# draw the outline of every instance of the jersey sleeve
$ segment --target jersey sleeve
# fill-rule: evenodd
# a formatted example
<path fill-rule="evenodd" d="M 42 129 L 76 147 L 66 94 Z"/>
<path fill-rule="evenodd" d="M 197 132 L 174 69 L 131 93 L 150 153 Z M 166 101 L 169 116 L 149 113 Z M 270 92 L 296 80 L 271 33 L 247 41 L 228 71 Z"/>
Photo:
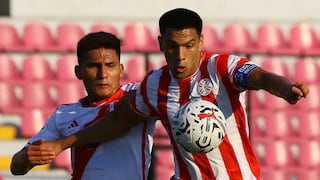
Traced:
<path fill-rule="evenodd" d="M 240 91 L 251 89 L 247 84 L 248 77 L 251 72 L 255 69 L 259 67 L 257 64 L 250 60 L 249 59 L 233 55 L 230 55 L 229 59 L 228 60 L 228 66 L 230 76 L 229 77 L 234 87 Z"/>
<path fill-rule="evenodd" d="M 45 124 L 42 128 L 36 135 L 29 139 L 27 146 L 32 143 L 41 139 L 46 139 L 44 140 L 49 141 L 56 140 L 62 138 L 62 136 L 58 129 L 56 122 L 56 112 L 54 112 L 49 118 Z"/>
<path fill-rule="evenodd" d="M 138 89 L 136 93 L 135 100 L 133 104 L 132 105 L 132 109 L 139 114 L 146 117 L 152 116 L 151 113 L 151 111 L 148 106 L 145 102 L 144 99 L 147 99 L 146 94 L 142 94 L 140 89 Z"/>
<path fill-rule="evenodd" d="M 149 119 L 159 119 L 159 114 L 152 104 L 156 104 L 155 100 L 157 96 L 157 90 L 156 88 L 158 87 L 157 83 L 159 82 L 152 77 L 155 74 L 151 73 L 146 77 L 140 85 L 141 86 L 137 89 L 135 99 L 133 103 L 132 104 L 132 109 L 137 113 L 148 118 Z M 150 101 L 154 101 L 153 103 Z"/>
<path fill-rule="evenodd" d="M 124 85 L 121 86 L 122 89 L 127 92 L 133 90 L 138 90 L 140 86 L 141 83 L 139 82 L 131 82 L 133 83 L 128 83 Z"/>

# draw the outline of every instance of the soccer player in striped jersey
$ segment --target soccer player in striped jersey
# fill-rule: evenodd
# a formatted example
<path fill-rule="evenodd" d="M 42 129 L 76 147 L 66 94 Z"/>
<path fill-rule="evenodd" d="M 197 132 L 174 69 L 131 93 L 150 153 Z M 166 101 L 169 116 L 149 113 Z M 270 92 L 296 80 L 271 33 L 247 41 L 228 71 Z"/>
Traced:
<path fill-rule="evenodd" d="M 131 83 L 124 85 L 120 85 L 120 80 L 123 74 L 123 66 L 120 62 L 120 40 L 112 34 L 103 32 L 95 32 L 87 35 L 78 42 L 77 51 L 78 61 L 79 65 L 75 66 L 75 72 L 78 79 L 83 81 L 85 87 L 88 95 L 75 103 L 60 105 L 48 120 L 42 130 L 28 141 L 28 144 L 20 151 L 14 155 L 11 165 L 11 172 L 15 175 L 21 175 L 25 174 L 35 166 L 50 163 L 51 159 L 41 159 L 41 155 L 34 148 L 46 141 L 53 141 L 75 133 L 91 125 L 105 114 L 107 114 L 113 110 L 119 99 L 130 90 L 137 89 L 140 83 Z M 73 170 L 72 175 L 72 179 L 77 180 L 84 179 L 88 180 L 101 179 L 119 180 L 128 179 L 142 180 L 148 178 L 148 171 L 151 161 L 151 150 L 153 142 L 154 121 L 146 121 L 136 126 L 131 129 L 123 136 L 110 142 L 89 144 L 82 146 L 76 146 L 71 149 L 72 165 Z M 134 113 L 131 118 L 135 118 Z"/>
<path fill-rule="evenodd" d="M 130 108 L 142 116 L 160 118 L 170 137 L 175 159 L 175 173 L 172 179 L 191 180 L 199 179 L 212 180 L 260 180 L 260 168 L 252 146 L 249 139 L 249 133 L 248 118 L 245 107 L 245 94 L 247 90 L 257 90 L 261 89 L 286 100 L 289 104 L 296 104 L 301 98 L 305 98 L 309 91 L 308 87 L 300 82 L 292 83 L 286 78 L 265 70 L 247 58 L 229 54 L 216 54 L 202 51 L 204 38 L 202 34 L 202 19 L 196 12 L 182 8 L 177 8 L 164 13 L 159 20 L 160 34 L 158 38 L 160 49 L 165 55 L 167 65 L 151 72 L 146 76 L 131 103 L 126 100 L 121 100 L 113 113 L 107 115 L 95 125 L 64 139 L 54 142 L 50 142 L 40 148 L 44 151 L 52 151 L 57 154 L 63 149 L 73 145 L 86 144 L 96 137 L 99 141 L 112 139 L 111 135 L 120 135 L 119 131 L 132 127 L 132 121 L 126 121 L 125 114 Z M 207 100 L 216 104 L 221 110 L 226 118 L 226 135 L 219 147 L 205 154 L 193 154 L 187 151 L 180 145 L 175 142 L 171 126 L 178 109 L 187 102 L 195 98 Z M 106 129 L 111 122 L 119 122 L 118 129 L 112 132 Z M 117 117 L 119 121 L 112 121 Z M 109 133 L 102 132 L 107 130 Z"/>

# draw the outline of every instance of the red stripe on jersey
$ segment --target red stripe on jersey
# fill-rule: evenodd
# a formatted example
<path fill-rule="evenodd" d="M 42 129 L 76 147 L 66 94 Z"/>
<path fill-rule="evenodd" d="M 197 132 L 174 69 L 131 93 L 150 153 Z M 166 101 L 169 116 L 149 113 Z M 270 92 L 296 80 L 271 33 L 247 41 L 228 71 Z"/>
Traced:
<path fill-rule="evenodd" d="M 241 134 L 246 136 L 241 136 L 242 140 L 243 144 L 244 142 L 244 147 L 248 147 L 246 148 L 245 149 L 246 157 L 249 163 L 251 170 L 257 179 L 261 178 L 260 177 L 260 167 L 255 156 L 254 155 L 254 151 L 252 146 L 248 138 L 246 137 L 248 137 L 246 129 L 247 129 L 247 123 L 245 122 L 243 122 L 241 130 L 243 131 Z M 240 110 L 235 113 L 235 115 L 236 119 L 240 119 L 241 115 L 242 117 L 244 116 L 244 112 L 245 110 L 241 108 Z M 238 67 L 244 64 L 250 60 L 246 58 L 240 58 L 242 59 L 238 62 L 237 67 Z"/>
<path fill-rule="evenodd" d="M 219 147 L 219 148 L 222 153 L 222 157 L 224 160 L 226 168 L 231 179 L 242 179 L 241 172 L 234 150 L 232 147 L 227 135 L 226 135 L 223 142 Z M 231 97 L 237 95 L 238 96 L 238 92 L 234 92 L 231 84 L 228 77 L 228 62 L 229 54 L 222 54 L 217 57 L 216 62 L 216 68 L 219 76 L 225 86 L 228 93 L 229 99 L 235 98 L 238 99 L 239 97 Z M 239 174 L 235 175 L 232 173 L 237 172 L 241 174 Z M 236 108 L 232 105 L 233 111 Z M 236 120 L 238 125 L 239 120 L 240 119 Z M 231 101 L 231 103 L 233 102 L 235 101 Z"/>
<path fill-rule="evenodd" d="M 214 174 L 213 169 L 211 168 L 209 159 L 208 159 L 206 154 L 193 154 L 193 157 L 195 161 L 198 166 L 203 180 L 215 180 L 216 178 Z M 208 68 L 208 57 L 203 57 L 200 67 L 201 77 L 200 75 L 199 81 L 200 81 L 205 78 L 211 78 L 209 77 Z M 207 100 L 216 104 L 216 100 L 214 95 L 212 91 L 206 96 L 202 96 L 201 99 L 206 100 Z"/>
<path fill-rule="evenodd" d="M 168 88 L 170 84 L 171 80 L 171 77 L 169 73 L 169 69 L 168 68 L 164 69 L 163 68 L 163 73 L 159 81 L 159 89 L 162 89 L 158 91 L 158 108 L 160 112 L 162 122 L 168 130 L 172 128 L 167 115 L 167 102 Z M 184 159 L 181 154 L 178 148 L 178 146 L 174 139 L 172 132 L 173 131 L 167 130 L 169 136 L 172 143 L 179 167 L 180 175 L 180 179 L 191 179 L 191 177 L 189 173 L 187 165 L 184 163 Z"/>
<path fill-rule="evenodd" d="M 74 149 L 74 170 L 72 174 L 72 180 L 80 180 L 90 159 L 94 154 L 99 143 L 95 144 L 93 144 L 76 147 Z M 113 94 L 110 98 L 102 100 L 95 104 L 100 104 L 105 103 L 101 108 L 97 116 L 91 121 L 86 124 L 85 127 L 89 126 L 98 120 L 103 116 L 106 114 L 109 109 L 107 106 L 111 103 L 113 102 L 117 102 L 125 93 L 128 93 L 126 91 L 120 88 Z M 145 139 L 142 140 L 143 144 L 143 148 L 145 147 Z M 146 131 L 144 131 L 144 138 L 146 135 Z M 143 153 L 142 158 L 145 158 Z M 145 153 L 144 148 L 142 152 Z M 144 177 L 145 176 L 145 172 L 143 172 Z M 144 162 L 146 161 L 141 161 Z"/>
<path fill-rule="evenodd" d="M 203 180 L 215 180 L 216 178 L 212 169 L 210 165 L 210 163 L 208 159 L 206 154 L 192 154 L 195 161 L 199 169 Z"/>
<path fill-rule="evenodd" d="M 242 129 L 241 135 L 242 141 L 244 144 L 245 149 L 246 157 L 249 163 L 251 170 L 257 179 L 261 178 L 260 177 L 260 167 L 255 156 L 254 155 L 254 151 L 252 146 L 248 138 L 247 139 L 248 135 L 246 130 L 247 128 L 247 123 L 243 121 L 241 131 Z M 244 116 L 245 113 L 244 112 L 245 110 L 241 108 L 241 109 L 234 114 L 236 118 L 236 120 L 239 119 Z M 250 60 L 246 58 L 241 58 L 241 60 L 237 63 L 237 67 L 238 67 L 244 64 Z"/>
<path fill-rule="evenodd" d="M 184 80 L 178 81 L 179 85 L 179 89 L 180 93 L 179 91 L 180 95 L 179 100 L 180 105 L 183 105 L 189 101 L 190 91 L 190 81 L 191 80 L 188 79 Z"/>
<path fill-rule="evenodd" d="M 143 101 L 148 107 L 151 111 L 151 114 L 148 116 L 159 116 L 159 115 L 153 106 L 150 105 L 147 94 L 148 89 L 147 88 L 147 82 L 148 78 L 145 78 L 142 82 L 140 86 L 140 92 L 141 90 L 140 94 L 143 95 Z M 144 114 L 139 111 L 139 110 L 135 108 L 134 110 L 139 113 Z M 151 71 L 147 76 L 149 77 L 150 73 L 151 75 L 153 71 Z M 132 107 L 136 107 L 135 103 Z M 133 101 L 134 103 L 136 102 L 134 101 Z"/>
<path fill-rule="evenodd" d="M 246 126 L 247 122 L 244 120 L 245 114 L 244 110 L 241 105 L 239 101 L 230 101 L 232 108 L 234 111 L 234 115 L 238 128 L 243 145 L 247 160 L 248 160 L 251 170 L 259 180 L 260 169 L 259 171 L 259 166 L 254 155 L 253 150 L 248 138 L 247 139 Z M 222 143 L 219 148 L 223 154 L 222 153 L 227 170 L 232 170 L 228 172 L 231 179 L 242 179 L 241 172 L 239 165 L 237 162 L 236 157 L 234 152 L 226 135 L 225 141 L 223 141 L 227 143 Z M 229 99 L 239 99 L 239 92 L 234 88 L 232 86 L 228 77 L 228 62 L 229 54 L 222 54 L 217 57 L 216 66 L 218 70 L 218 73 L 222 81 L 225 86 L 228 93 Z M 242 58 L 238 64 L 247 62 L 247 58 Z M 239 172 L 235 174 L 234 172 Z"/>
<path fill-rule="evenodd" d="M 81 180 L 81 178 L 88 162 L 95 152 L 97 147 L 100 144 L 96 143 L 98 144 L 93 144 L 81 146 L 78 146 L 74 148 L 74 170 L 72 174 L 72 180 Z M 94 122 L 103 116 L 106 112 L 104 106 L 102 106 L 97 117 L 93 120 L 86 124 L 85 127 L 87 127 Z"/>

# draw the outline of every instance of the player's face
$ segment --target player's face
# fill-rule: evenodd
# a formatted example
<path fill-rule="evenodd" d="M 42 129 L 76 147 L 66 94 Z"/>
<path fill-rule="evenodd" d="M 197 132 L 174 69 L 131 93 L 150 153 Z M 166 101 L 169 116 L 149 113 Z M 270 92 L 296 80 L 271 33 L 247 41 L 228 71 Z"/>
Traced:
<path fill-rule="evenodd" d="M 86 88 L 89 98 L 92 102 L 96 102 L 103 99 L 107 98 L 113 95 L 113 94 L 120 86 L 120 79 L 123 75 L 123 66 L 124 65 L 120 64 L 119 57 L 114 49 L 98 48 L 100 49 L 91 50 L 82 57 L 81 61 L 81 65 L 76 67 L 76 73 L 78 78 L 82 79 Z"/>
<path fill-rule="evenodd" d="M 203 35 L 199 36 L 195 28 L 188 28 L 180 30 L 173 29 L 167 30 L 163 36 L 158 38 L 160 47 L 164 54 L 169 68 L 174 77 L 178 79 L 183 79 L 193 74 L 197 69 L 199 65 L 201 56 L 201 52 L 203 44 L 202 36 Z"/>

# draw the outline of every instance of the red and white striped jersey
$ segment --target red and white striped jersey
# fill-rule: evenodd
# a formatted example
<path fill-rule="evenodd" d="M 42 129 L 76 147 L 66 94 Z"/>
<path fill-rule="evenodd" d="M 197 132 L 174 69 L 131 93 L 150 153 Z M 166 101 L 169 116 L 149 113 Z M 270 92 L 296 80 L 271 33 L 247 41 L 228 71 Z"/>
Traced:
<path fill-rule="evenodd" d="M 179 179 L 190 180 L 201 179 L 212 180 L 216 179 L 223 180 L 255 180 L 260 178 L 260 168 L 249 140 L 249 130 L 245 104 L 245 93 L 244 88 L 234 82 L 244 82 L 243 78 L 247 78 L 247 75 L 240 75 L 248 69 L 244 67 L 257 67 L 253 62 L 248 59 L 239 57 L 234 55 L 224 54 L 221 55 L 202 52 L 201 63 L 197 71 L 191 76 L 182 80 L 178 80 L 173 77 L 167 65 L 160 68 L 149 73 L 142 83 L 138 92 L 133 106 L 136 111 L 147 116 L 159 117 L 166 128 L 171 140 L 175 158 L 175 174 L 174 179 Z M 225 116 L 227 123 L 226 127 L 227 135 L 222 143 L 219 147 L 208 153 L 204 154 L 193 154 L 188 152 L 180 145 L 175 142 L 172 132 L 171 124 L 173 118 L 180 107 L 192 98 L 201 98 L 213 102 L 221 109 Z M 235 73 L 240 66 L 242 70 L 240 74 L 235 75 Z"/>
<path fill-rule="evenodd" d="M 143 180 L 147 179 L 148 171 L 151 161 L 151 153 L 153 142 L 153 133 L 155 126 L 155 122 L 151 121 L 136 125 L 127 133 L 121 137 L 105 143 L 88 145 L 79 147 L 72 147 L 71 152 L 73 173 L 72 174 L 72 179 L 87 179 L 85 180 L 108 179 L 112 180 L 119 179 L 128 179 Z M 128 91 L 137 88 L 140 84 L 128 84 L 121 87 L 112 97 L 98 102 L 93 106 L 89 106 L 84 103 L 86 98 L 82 99 L 78 102 L 72 104 L 60 105 L 50 118 L 48 120 L 42 130 L 35 136 L 28 141 L 31 143 L 42 138 L 48 141 L 56 140 L 75 133 L 90 125 L 106 113 L 113 111 L 115 103 Z"/>

